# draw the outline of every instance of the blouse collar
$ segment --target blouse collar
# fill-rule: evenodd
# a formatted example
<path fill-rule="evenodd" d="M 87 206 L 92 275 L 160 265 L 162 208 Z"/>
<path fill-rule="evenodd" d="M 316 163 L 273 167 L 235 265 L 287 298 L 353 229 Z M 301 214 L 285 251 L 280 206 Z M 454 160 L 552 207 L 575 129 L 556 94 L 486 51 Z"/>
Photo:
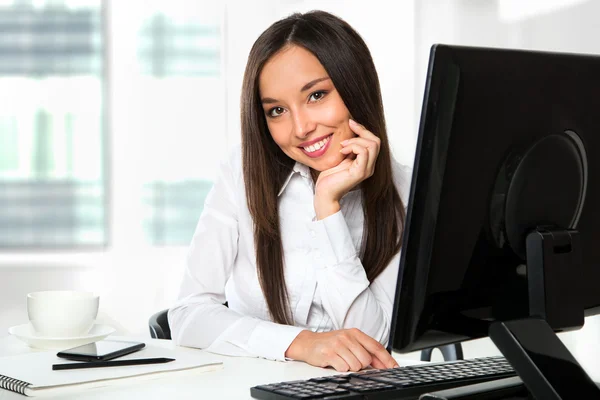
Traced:
<path fill-rule="evenodd" d="M 297 162 L 294 165 L 293 169 L 288 176 L 284 182 L 279 192 L 278 193 L 278 197 L 281 196 L 285 189 L 289 183 L 293 175 L 298 173 L 299 174 L 304 178 L 308 179 L 312 182 L 312 178 L 311 176 L 309 167 L 301 163 Z"/>

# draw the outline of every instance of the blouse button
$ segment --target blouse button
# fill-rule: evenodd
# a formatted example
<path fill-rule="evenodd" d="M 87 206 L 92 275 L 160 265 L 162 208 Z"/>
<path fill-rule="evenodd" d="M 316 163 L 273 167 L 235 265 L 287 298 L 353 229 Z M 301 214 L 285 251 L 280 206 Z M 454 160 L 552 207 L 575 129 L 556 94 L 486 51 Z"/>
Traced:
<path fill-rule="evenodd" d="M 310 230 L 310 236 L 314 238 L 315 236 L 316 238 L 316 232 L 314 230 Z"/>

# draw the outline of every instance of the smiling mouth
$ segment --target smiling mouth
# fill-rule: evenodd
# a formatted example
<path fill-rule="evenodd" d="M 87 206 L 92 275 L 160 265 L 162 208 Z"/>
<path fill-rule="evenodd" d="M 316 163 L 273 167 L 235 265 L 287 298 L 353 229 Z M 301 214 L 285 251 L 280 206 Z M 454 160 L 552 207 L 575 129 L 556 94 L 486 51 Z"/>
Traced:
<path fill-rule="evenodd" d="M 304 147 L 300 147 L 307 153 L 312 153 L 316 152 L 321 149 L 324 148 L 331 139 L 332 134 L 331 134 L 326 137 L 318 142 L 314 143 L 309 146 Z"/>

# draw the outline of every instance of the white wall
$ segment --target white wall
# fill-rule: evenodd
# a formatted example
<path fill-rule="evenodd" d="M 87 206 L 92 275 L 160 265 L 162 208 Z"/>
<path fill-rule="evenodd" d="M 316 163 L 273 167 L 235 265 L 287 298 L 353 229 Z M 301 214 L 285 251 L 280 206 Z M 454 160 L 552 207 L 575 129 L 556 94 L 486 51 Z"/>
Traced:
<path fill-rule="evenodd" d="M 597 39 L 600 33 L 600 28 L 597 24 L 597 17 L 600 12 L 600 3 L 592 0 L 565 0 L 559 1 L 529 0 L 525 2 L 510 0 L 421 0 L 416 3 L 415 13 L 416 59 L 416 102 L 421 104 L 430 46 L 435 43 L 545 50 L 600 54 L 600 43 Z M 548 7 L 546 3 L 560 4 L 560 7 Z"/>

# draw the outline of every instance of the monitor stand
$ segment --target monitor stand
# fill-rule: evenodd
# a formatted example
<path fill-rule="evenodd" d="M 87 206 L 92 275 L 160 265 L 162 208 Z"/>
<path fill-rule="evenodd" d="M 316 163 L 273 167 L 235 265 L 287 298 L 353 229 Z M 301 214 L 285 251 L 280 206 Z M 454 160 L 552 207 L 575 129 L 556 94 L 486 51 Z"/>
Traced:
<path fill-rule="evenodd" d="M 583 306 L 578 295 L 580 283 L 577 278 L 585 275 L 581 273 L 581 251 L 578 231 L 553 227 L 539 227 L 527 235 L 526 243 L 527 276 L 529 300 L 529 317 L 508 321 L 497 321 L 490 324 L 489 337 L 514 368 L 518 376 L 533 398 L 543 400 L 600 399 L 600 388 L 589 376 L 555 333 L 557 331 L 579 328 L 584 324 Z M 482 385 L 464 386 L 456 396 L 444 397 L 436 397 L 440 399 L 495 399 L 505 385 L 515 385 L 514 378 L 488 382 L 482 393 Z"/>
<path fill-rule="evenodd" d="M 463 350 L 460 342 L 456 343 L 449 344 L 423 349 L 421 353 L 420 361 L 431 361 L 433 351 L 438 348 L 441 353 L 444 361 L 451 361 L 460 360 L 464 359 Z"/>
<path fill-rule="evenodd" d="M 511 364 L 531 394 L 538 399 L 559 400 L 589 398 L 600 398 L 600 390 L 555 333 L 557 331 L 582 327 L 584 322 L 584 309 L 580 299 L 581 251 L 579 232 L 572 229 L 561 229 L 557 227 L 539 227 L 527 235 L 526 242 L 527 277 L 529 304 L 529 317 L 510 321 L 499 321 L 492 323 L 489 329 L 489 337 Z"/>
<path fill-rule="evenodd" d="M 600 390 L 562 342 L 547 322 L 540 318 L 529 318 L 504 322 L 495 322 L 490 326 L 489 335 L 494 343 L 514 368 L 520 378 L 535 399 L 554 400 L 583 399 L 600 398 Z"/>

